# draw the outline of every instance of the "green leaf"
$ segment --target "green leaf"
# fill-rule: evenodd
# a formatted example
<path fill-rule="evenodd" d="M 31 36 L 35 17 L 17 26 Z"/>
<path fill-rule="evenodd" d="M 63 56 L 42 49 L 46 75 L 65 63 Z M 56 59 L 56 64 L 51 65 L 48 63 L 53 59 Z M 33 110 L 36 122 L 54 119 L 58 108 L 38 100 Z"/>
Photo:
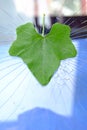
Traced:
<path fill-rule="evenodd" d="M 48 84 L 48 83 L 56 70 L 57 70 L 60 64 L 60 61 L 65 59 L 68 58 L 75 57 L 77 52 L 70 38 L 70 30 L 69 26 L 68 26 L 61 24 L 57 23 L 52 26 L 51 30 L 47 35 L 43 36 L 37 33 L 37 32 L 34 27 L 32 23 L 28 23 L 26 24 L 21 26 L 17 28 L 17 38 L 13 43 L 9 50 L 9 54 L 12 56 L 16 56 L 21 57 L 33 74 L 42 85 L 44 85 Z"/>

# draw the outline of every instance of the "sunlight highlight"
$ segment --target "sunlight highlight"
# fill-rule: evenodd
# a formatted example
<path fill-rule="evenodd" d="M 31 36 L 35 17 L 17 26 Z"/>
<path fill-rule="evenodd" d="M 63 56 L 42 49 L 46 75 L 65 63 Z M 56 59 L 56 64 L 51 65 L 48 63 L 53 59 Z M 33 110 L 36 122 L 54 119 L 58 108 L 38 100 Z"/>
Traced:
<path fill-rule="evenodd" d="M 32 109 L 36 107 L 40 107 L 49 109 L 58 114 L 61 115 L 68 117 L 68 116 L 72 116 L 73 106 L 74 92 L 75 88 L 76 72 L 76 66 L 77 58 L 68 59 L 64 61 L 61 62 L 61 66 L 60 67 L 53 77 L 50 82 L 46 87 L 42 87 L 28 69 L 21 59 L 12 57 L 11 58 L 8 54 L 9 45 L 2 45 L 0 47 L 3 53 L 0 52 L 1 53 L 0 58 L 0 63 L 1 61 L 0 68 L 0 100 L 1 98 L 0 105 L 0 120 L 4 121 L 7 120 L 17 120 L 18 116 L 22 113 L 28 110 Z M 75 45 L 77 44 L 75 41 Z M 8 108 L 8 110 L 5 109 Z M 5 57 L 7 58 L 2 58 Z"/>
<path fill-rule="evenodd" d="M 23 1 L 19 0 L 14 0 L 14 2 L 17 12 L 21 14 L 21 13 L 28 17 L 33 17 L 34 15 L 34 11 L 33 8 L 34 10 L 34 5 L 33 0 L 21 0 Z"/>

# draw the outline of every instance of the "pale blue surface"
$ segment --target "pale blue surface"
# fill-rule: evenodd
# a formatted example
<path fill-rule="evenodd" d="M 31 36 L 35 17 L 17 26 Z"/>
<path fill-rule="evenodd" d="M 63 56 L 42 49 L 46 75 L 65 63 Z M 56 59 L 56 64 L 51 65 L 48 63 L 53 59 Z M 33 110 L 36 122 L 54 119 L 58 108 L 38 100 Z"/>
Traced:
<path fill-rule="evenodd" d="M 18 119 L 14 121 L 7 121 L 2 123 L 2 121 L 1 120 L 0 126 L 0 130 L 9 130 L 6 128 L 9 128 L 16 127 L 13 129 L 17 130 L 21 129 L 22 130 L 75 130 L 86 130 L 87 128 L 87 122 L 86 124 L 87 118 L 87 39 L 81 39 L 75 41 L 78 42 L 78 54 L 76 67 L 76 71 L 75 84 L 74 88 L 75 88 L 73 97 L 72 114 L 71 116 L 67 116 L 56 113 L 45 107 L 38 107 L 31 109 L 25 111 L 18 115 Z M 73 70 L 75 66 L 72 61 Z M 27 105 L 29 103 L 28 99 L 27 101 Z M 71 73 L 69 73 L 69 76 L 71 76 Z M 56 100 L 58 100 L 58 97 L 56 97 Z M 65 99 L 66 97 L 68 95 L 65 95 Z M 63 108 L 64 109 L 65 109 L 64 105 Z M 69 103 L 67 102 L 66 102 L 67 104 Z M 61 78 L 60 81 L 61 83 Z M 68 81 L 67 79 L 66 82 Z M 61 98 L 61 93 L 60 96 Z M 1 52 L 0 54 L 1 56 Z M 64 87 L 63 85 L 62 87 Z M 13 130 L 12 128 L 11 130 Z M 3 53 L 3 50 L 2 51 Z M 39 95 L 39 92 L 38 93 Z M 43 103 L 44 105 L 44 102 Z M 55 106 L 56 108 L 56 105 Z M 8 112 L 8 109 L 7 110 Z"/>

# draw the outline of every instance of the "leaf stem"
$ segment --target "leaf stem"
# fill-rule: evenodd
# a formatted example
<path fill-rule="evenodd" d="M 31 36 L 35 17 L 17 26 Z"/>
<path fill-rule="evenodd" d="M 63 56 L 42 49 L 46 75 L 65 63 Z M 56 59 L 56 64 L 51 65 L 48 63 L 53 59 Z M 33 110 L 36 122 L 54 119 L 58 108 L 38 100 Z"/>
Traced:
<path fill-rule="evenodd" d="M 45 14 L 43 14 L 43 25 L 42 32 L 42 36 L 44 36 L 45 24 Z"/>

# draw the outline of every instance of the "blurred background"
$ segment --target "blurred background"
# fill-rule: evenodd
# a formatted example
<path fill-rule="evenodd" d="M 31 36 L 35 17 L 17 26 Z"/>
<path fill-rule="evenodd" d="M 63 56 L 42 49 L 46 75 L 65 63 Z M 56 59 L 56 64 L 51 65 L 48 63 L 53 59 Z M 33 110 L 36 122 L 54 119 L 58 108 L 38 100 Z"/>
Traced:
<path fill-rule="evenodd" d="M 39 33 L 43 32 L 42 31 L 42 21 L 43 13 L 47 14 L 46 15 L 45 21 L 45 25 L 46 29 L 45 28 L 45 33 L 48 33 L 53 23 L 58 22 L 65 23 L 63 24 L 67 24 L 73 29 L 70 31 L 75 32 L 76 30 L 76 29 L 80 28 L 79 35 L 79 37 L 77 34 L 73 34 L 72 38 L 77 38 L 77 37 L 81 38 L 82 37 L 86 37 L 86 33 L 85 33 L 87 29 L 87 0 L 7 0 L 9 1 L 4 0 L 0 0 L 0 24 L 2 32 L 0 36 L 0 41 L 4 37 L 8 39 L 9 35 L 8 33 L 14 34 L 15 32 L 16 27 L 24 23 L 29 22 L 33 22 L 34 24 L 38 29 Z M 10 35 L 10 36 L 9 40 L 10 39 L 15 35 Z M 6 27 L 7 28 L 6 31 L 3 31 Z M 5 35 L 6 33 L 6 37 Z M 2 34 L 3 33 L 5 34 Z"/>
<path fill-rule="evenodd" d="M 42 1 L 40 3 L 40 0 L 34 0 L 34 6 L 36 7 L 35 9 L 35 13 L 36 11 L 38 15 L 43 14 L 45 11 L 45 13 L 50 15 L 57 16 L 59 15 L 60 17 L 60 15 L 65 16 L 77 16 L 81 15 L 79 16 L 83 15 L 87 15 L 87 0 L 72 0 L 74 1 L 70 0 L 44 0 L 43 5 L 42 3 L 41 5 Z M 44 7 L 44 5 L 47 9 L 45 10 L 46 9 L 42 7 Z"/>

